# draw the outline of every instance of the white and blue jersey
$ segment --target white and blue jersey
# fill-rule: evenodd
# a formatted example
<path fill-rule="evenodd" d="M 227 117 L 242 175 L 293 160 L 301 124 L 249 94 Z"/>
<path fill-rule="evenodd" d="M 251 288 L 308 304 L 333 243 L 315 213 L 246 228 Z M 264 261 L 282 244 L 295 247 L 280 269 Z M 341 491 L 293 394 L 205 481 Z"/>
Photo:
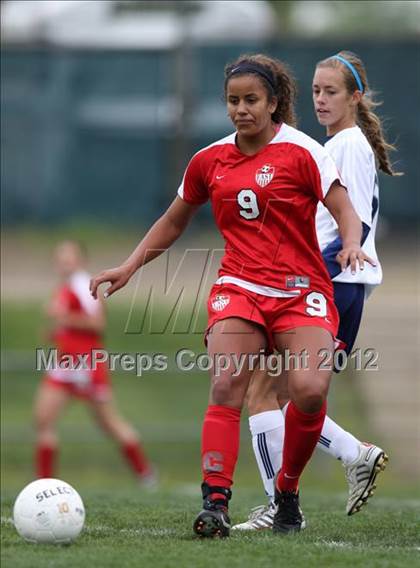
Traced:
<path fill-rule="evenodd" d="M 359 127 L 355 126 L 341 131 L 327 141 L 325 147 L 333 158 L 341 175 L 353 205 L 362 222 L 363 231 L 362 238 L 362 248 L 365 253 L 376 262 L 376 268 L 366 263 L 363 271 L 357 270 L 356 274 L 352 275 L 349 266 L 343 273 L 335 258 L 342 246 L 336 222 L 323 204 L 319 203 L 316 219 L 316 227 L 319 244 L 333 282 L 360 283 L 365 285 L 367 297 L 374 287 L 380 284 L 382 280 L 382 270 L 377 255 L 375 245 L 375 236 L 378 217 L 379 203 L 379 192 L 374 153 L 366 138 Z"/>
<path fill-rule="evenodd" d="M 364 300 L 382 280 L 382 271 L 375 248 L 375 237 L 379 207 L 379 191 L 374 152 L 360 128 L 356 126 L 342 130 L 328 140 L 324 145 L 334 160 L 346 187 L 354 208 L 362 221 L 362 249 L 376 264 L 376 268 L 366 262 L 363 271 L 358 268 L 356 274 L 352 276 L 350 266 L 343 272 L 335 257 L 342 248 L 342 243 L 335 220 L 323 204 L 319 202 L 316 218 L 316 227 L 318 240 L 323 257 L 334 285 L 335 301 L 340 314 L 340 325 L 337 337 L 345 343 L 347 352 L 351 350 L 359 328 Z"/>

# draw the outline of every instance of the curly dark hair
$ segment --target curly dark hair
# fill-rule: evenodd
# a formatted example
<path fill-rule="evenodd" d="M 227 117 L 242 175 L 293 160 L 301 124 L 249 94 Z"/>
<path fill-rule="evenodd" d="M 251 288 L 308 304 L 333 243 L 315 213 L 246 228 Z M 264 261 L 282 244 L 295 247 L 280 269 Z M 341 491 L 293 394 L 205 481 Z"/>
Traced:
<path fill-rule="evenodd" d="M 232 70 L 242 64 L 250 64 L 260 66 L 268 76 L 273 78 L 273 81 L 268 81 L 263 75 L 249 71 L 244 71 L 244 74 L 253 74 L 259 78 L 269 97 L 275 97 L 277 100 L 277 107 L 272 116 L 273 122 L 278 123 L 284 122 L 292 126 L 296 126 L 295 104 L 297 93 L 297 86 L 293 75 L 288 66 L 281 61 L 263 54 L 244 54 L 233 62 L 226 65 L 225 70 L 225 77 L 224 94 L 226 99 L 227 87 Z M 235 73 L 235 77 L 241 73 Z"/>

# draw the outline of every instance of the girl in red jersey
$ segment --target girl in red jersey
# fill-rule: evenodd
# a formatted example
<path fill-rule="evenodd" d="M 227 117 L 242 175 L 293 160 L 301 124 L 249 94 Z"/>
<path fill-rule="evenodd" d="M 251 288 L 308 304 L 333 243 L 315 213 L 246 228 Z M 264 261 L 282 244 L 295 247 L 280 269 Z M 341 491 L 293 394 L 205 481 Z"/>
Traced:
<path fill-rule="evenodd" d="M 338 323 L 331 281 L 320 253 L 315 230 L 315 215 L 318 202 L 322 201 L 337 221 L 344 246 L 337 257 L 343 271 L 350 264 L 352 272 L 371 261 L 360 248 L 361 224 L 342 185 L 334 163 L 322 146 L 294 128 L 295 84 L 290 72 L 282 62 L 263 55 L 243 56 L 226 68 L 224 89 L 228 113 L 236 129 L 234 133 L 197 152 L 190 161 L 175 200 L 121 266 L 103 272 L 91 281 L 91 292 L 96 299 L 98 286 L 106 281 L 111 283 L 104 296 L 108 296 L 125 285 L 137 269 L 157 256 L 180 236 L 199 206 L 210 199 L 216 223 L 226 242 L 225 255 L 208 302 L 209 320 L 206 338 L 209 355 L 213 358 L 222 355 L 231 363 L 217 374 L 211 373 L 210 401 L 204 420 L 202 438 L 203 508 L 194 522 L 194 533 L 204 537 L 229 536 L 228 502 L 239 448 L 240 413 L 252 374 L 252 357 L 274 347 L 278 352 L 307 353 L 305 365 L 289 372 L 289 386 L 291 398 L 286 417 L 283 465 L 276 482 L 277 511 L 273 528 L 277 534 L 300 531 L 303 521 L 299 505 L 298 486 L 299 478 L 318 441 L 326 413 L 326 400 L 331 372 L 320 368 L 318 355 L 321 349 L 332 351 Z M 250 359 L 238 372 L 234 364 L 242 355 Z"/>
<path fill-rule="evenodd" d="M 114 404 L 107 368 L 104 361 L 91 365 L 91 350 L 103 349 L 102 336 L 105 326 L 105 314 L 102 302 L 93 299 L 89 292 L 89 276 L 84 269 L 84 255 L 80 244 L 74 241 L 64 241 L 56 247 L 54 259 L 61 282 L 49 304 L 46 311 L 52 325 L 52 338 L 58 353 L 57 362 L 65 360 L 74 362 L 73 368 L 69 365 L 58 365 L 47 372 L 37 394 L 34 411 L 37 437 L 36 462 L 37 477 L 54 477 L 54 463 L 58 446 L 56 423 L 68 402 L 74 397 L 87 401 L 91 408 L 95 419 L 102 429 L 118 443 L 125 458 L 133 471 L 144 485 L 150 486 L 156 482 L 155 474 L 151 465 L 145 455 L 137 434 L 131 425 L 120 416 Z M 86 354 L 86 364 L 81 368 L 77 368 L 78 356 Z"/>

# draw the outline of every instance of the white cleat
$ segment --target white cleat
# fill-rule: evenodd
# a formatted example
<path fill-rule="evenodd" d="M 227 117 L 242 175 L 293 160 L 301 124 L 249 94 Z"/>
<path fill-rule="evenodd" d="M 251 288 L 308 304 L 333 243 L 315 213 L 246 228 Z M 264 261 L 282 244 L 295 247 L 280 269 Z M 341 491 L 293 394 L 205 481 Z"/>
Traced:
<path fill-rule="evenodd" d="M 256 507 L 252 509 L 247 521 L 233 526 L 231 530 L 246 531 L 271 530 L 273 525 L 274 517 L 277 507 L 273 501 L 267 505 L 263 505 Z"/>
<path fill-rule="evenodd" d="M 268 505 L 264 506 L 264 505 L 256 507 L 252 509 L 247 521 L 233 526 L 231 530 L 246 531 L 272 530 L 274 520 L 274 516 L 277 511 L 277 506 L 272 500 Z M 303 521 L 301 527 L 303 530 L 306 526 L 306 522 L 303 516 Z"/>
<path fill-rule="evenodd" d="M 373 495 L 376 488 L 375 481 L 378 474 L 385 469 L 388 461 L 388 457 L 382 449 L 374 445 L 366 443 L 362 443 L 359 447 L 359 455 L 355 461 L 349 464 L 343 464 L 347 481 L 349 486 L 349 495 L 346 508 L 347 515 L 352 515 L 358 512 L 367 502 L 369 498 Z"/>

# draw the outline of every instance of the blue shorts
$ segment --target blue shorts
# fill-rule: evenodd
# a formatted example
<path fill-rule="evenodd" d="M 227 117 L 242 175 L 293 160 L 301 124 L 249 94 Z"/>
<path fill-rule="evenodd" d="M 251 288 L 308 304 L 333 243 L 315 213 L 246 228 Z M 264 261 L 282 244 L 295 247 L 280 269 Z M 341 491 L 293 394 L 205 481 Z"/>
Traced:
<path fill-rule="evenodd" d="M 364 284 L 357 284 L 333 282 L 334 290 L 334 299 L 340 318 L 339 329 L 336 337 L 346 345 L 343 348 L 348 355 L 350 354 L 354 345 L 359 329 L 361 321 L 364 303 L 365 293 L 365 289 Z"/>

